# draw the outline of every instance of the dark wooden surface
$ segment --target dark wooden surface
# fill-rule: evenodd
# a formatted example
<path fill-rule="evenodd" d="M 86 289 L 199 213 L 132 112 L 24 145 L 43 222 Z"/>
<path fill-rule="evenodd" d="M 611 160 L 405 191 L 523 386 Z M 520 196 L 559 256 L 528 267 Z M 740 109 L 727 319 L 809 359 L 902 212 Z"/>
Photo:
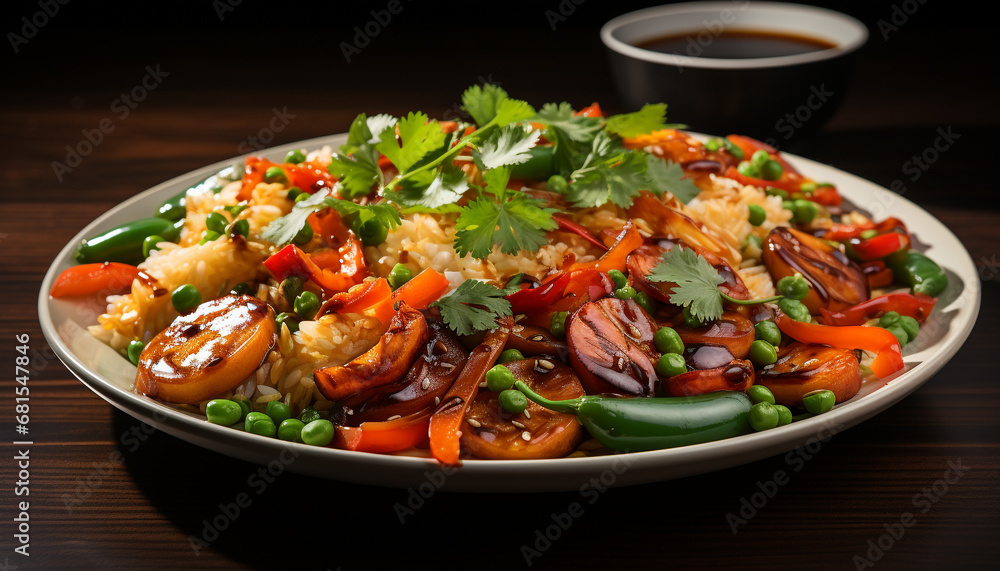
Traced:
<path fill-rule="evenodd" d="M 990 50 L 989 36 L 951 25 L 950 11 L 927 4 L 886 41 L 877 31 L 877 20 L 893 12 L 888 2 L 861 15 L 874 32 L 844 105 L 820 135 L 797 145 L 801 153 L 888 186 L 898 179 L 906 182 L 906 194 L 947 224 L 962 240 L 981 270 L 983 304 L 975 330 L 957 355 L 927 384 L 894 407 L 812 449 L 695 477 L 592 494 L 498 495 L 435 494 L 401 524 L 393 507 L 408 502 L 408 491 L 358 486 L 284 473 L 261 489 L 257 466 L 209 452 L 162 433 L 143 431 L 143 424 L 116 410 L 81 385 L 47 348 L 35 310 L 40 280 L 57 251 L 87 222 L 136 192 L 197 167 L 241 153 L 240 143 L 268 128 L 277 108 L 295 116 L 274 131 L 272 145 L 343 131 L 356 113 L 421 109 L 437 117 L 451 112 L 465 86 L 486 77 L 534 103 L 566 99 L 579 106 L 597 99 L 615 111 L 616 101 L 595 31 L 601 20 L 623 9 L 582 4 L 578 18 L 551 32 L 542 13 L 555 3 L 522 5 L 523 20 L 482 21 L 481 41 L 460 42 L 452 33 L 426 34 L 420 27 L 448 14 L 426 14 L 385 30 L 348 66 L 337 45 L 368 19 L 356 9 L 336 30 L 279 21 L 273 35 L 259 40 L 262 10 L 239 7 L 220 24 L 206 2 L 187 31 L 176 14 L 163 25 L 131 29 L 138 15 L 90 14 L 70 4 L 11 59 L 0 98 L 0 277 L 0 354 L 9 365 L 0 379 L 0 430 L 5 435 L 0 470 L 0 568 L 245 568 L 364 569 L 389 567 L 523 567 L 522 544 L 539 549 L 538 536 L 560 519 L 570 524 L 531 564 L 543 568 L 867 568 L 859 556 L 881 569 L 995 568 L 1000 552 L 1000 391 L 992 362 L 1000 320 L 1000 219 L 992 176 L 999 118 L 994 72 L 974 61 L 956 65 L 956 55 Z M 15 334 L 31 336 L 30 497 L 15 497 L 14 388 Z M 124 120 L 116 117 L 112 102 L 158 63 L 169 75 Z M 107 116 L 116 127 L 60 182 L 52 166 Z M 915 182 L 904 170 L 906 161 L 932 144 L 940 127 L 961 135 Z M 13 553 L 17 501 L 30 501 L 30 558 Z M 243 493 L 252 501 L 215 538 L 204 529 Z M 757 502 L 756 513 L 734 531 L 727 514 L 748 516 L 743 500 Z M 966 467 L 956 482 L 942 484 L 950 464 Z M 576 501 L 584 507 L 581 517 L 562 517 Z M 212 540 L 193 549 L 191 537 Z M 917 497 L 927 489 L 937 502 Z M 27 2 L 24 16 L 38 10 Z"/>

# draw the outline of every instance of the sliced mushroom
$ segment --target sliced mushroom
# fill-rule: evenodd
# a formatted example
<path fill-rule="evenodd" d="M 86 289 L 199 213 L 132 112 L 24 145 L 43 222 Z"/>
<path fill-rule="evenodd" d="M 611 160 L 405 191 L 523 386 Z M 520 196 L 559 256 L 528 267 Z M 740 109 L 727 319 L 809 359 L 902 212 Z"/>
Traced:
<path fill-rule="evenodd" d="M 583 437 L 583 429 L 573 415 L 551 411 L 530 401 L 524 413 L 513 414 L 504 410 L 499 404 L 498 393 L 482 389 L 469 406 L 462 427 L 461 445 L 478 458 L 495 459 L 534 459 L 563 457 L 573 451 Z M 572 399 L 584 395 L 584 391 L 574 371 L 565 365 L 537 359 L 525 359 L 504 364 L 515 376 L 544 397 L 555 400 Z"/>
<path fill-rule="evenodd" d="M 266 303 L 250 296 L 228 295 L 202 304 L 192 311 L 175 319 L 173 323 L 150 341 L 140 356 L 135 386 L 135 392 L 173 403 L 195 404 L 232 390 L 259 367 L 276 343 L 277 331 L 273 312 Z"/>
<path fill-rule="evenodd" d="M 338 401 L 365 391 L 399 381 L 410 369 L 411 365 L 423 349 L 429 337 L 428 324 L 422 313 L 401 302 L 399 310 L 392 319 L 386 332 L 374 347 L 346 365 L 329 367 L 315 371 L 314 376 L 317 386 L 325 397 L 332 401 Z"/>
<path fill-rule="evenodd" d="M 429 324 L 430 330 L 429 338 L 404 377 L 398 382 L 378 387 L 342 401 L 341 405 L 352 413 L 345 415 L 345 424 L 355 427 L 363 422 L 384 421 L 395 416 L 407 416 L 433 407 L 447 392 L 461 371 L 469 355 L 456 337 L 442 322 L 432 320 Z"/>
<path fill-rule="evenodd" d="M 655 392 L 657 378 L 655 367 L 659 355 L 653 345 L 653 334 L 657 328 L 655 321 L 632 300 L 620 300 L 616 298 L 605 298 L 594 302 L 588 302 L 569 318 L 566 328 L 570 362 L 588 393 L 595 394 L 607 393 L 638 396 L 649 396 Z"/>
<path fill-rule="evenodd" d="M 869 299 L 870 293 L 867 279 L 862 269 L 836 248 L 818 238 L 791 228 L 779 227 L 771 231 L 765 241 L 762 258 L 775 283 L 783 277 L 800 273 L 812 285 L 808 294 L 802 301 L 811 312 L 816 315 L 821 307 L 833 311 L 839 311 Z"/>
<path fill-rule="evenodd" d="M 838 403 L 851 398 L 860 390 L 862 379 L 858 359 L 853 350 L 836 348 L 812 344 L 805 345 L 795 344 L 780 350 L 777 363 L 763 368 L 757 382 L 771 390 L 777 403 L 787 406 L 801 406 L 803 395 L 816 390 L 826 389 L 834 392 Z"/>

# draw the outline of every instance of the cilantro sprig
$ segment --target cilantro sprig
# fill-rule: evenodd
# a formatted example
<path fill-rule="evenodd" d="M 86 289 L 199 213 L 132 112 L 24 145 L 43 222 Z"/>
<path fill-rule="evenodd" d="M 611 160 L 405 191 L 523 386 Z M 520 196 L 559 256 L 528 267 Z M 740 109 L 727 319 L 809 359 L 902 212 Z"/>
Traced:
<path fill-rule="evenodd" d="M 677 246 L 664 253 L 661 260 L 647 277 L 652 282 L 670 282 L 675 284 L 669 297 L 672 303 L 689 308 L 692 315 L 702 321 L 715 321 L 723 315 L 723 301 L 746 305 L 775 301 L 782 298 L 780 295 L 756 300 L 740 300 L 732 298 L 719 290 L 718 286 L 725 281 L 718 272 L 708 261 L 693 250 Z"/>
<path fill-rule="evenodd" d="M 459 335 L 468 335 L 478 331 L 490 331 L 497 328 L 496 320 L 497 316 L 508 316 L 512 315 L 510 302 L 505 299 L 506 292 L 487 283 L 476 280 L 467 280 L 461 284 L 450 294 L 432 303 L 430 307 L 437 307 L 444 322 Z"/>

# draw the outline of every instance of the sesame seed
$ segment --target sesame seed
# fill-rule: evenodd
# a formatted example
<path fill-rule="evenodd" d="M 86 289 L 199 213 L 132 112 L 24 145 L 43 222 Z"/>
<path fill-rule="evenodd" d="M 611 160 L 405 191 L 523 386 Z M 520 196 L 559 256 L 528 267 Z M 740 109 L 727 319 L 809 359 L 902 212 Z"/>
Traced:
<path fill-rule="evenodd" d="M 519 314 L 514 317 L 515 324 L 516 323 L 526 318 L 528 316 L 525 314 Z"/>
<path fill-rule="evenodd" d="M 434 403 L 435 405 L 439 405 L 440 403 L 440 397 L 435 397 Z"/>
<path fill-rule="evenodd" d="M 526 408 L 523 412 L 523 414 L 526 419 L 530 419 L 531 417 L 530 413 Z"/>
<path fill-rule="evenodd" d="M 470 425 L 475 428 L 479 428 L 481 427 L 481 423 L 480 422 L 475 420 L 476 419 L 467 419 L 466 422 Z"/>
<path fill-rule="evenodd" d="M 522 432 L 521 437 L 522 439 L 526 441 L 530 441 L 531 439 L 531 435 L 529 431 L 526 430 Z"/>
<path fill-rule="evenodd" d="M 547 370 L 552 370 L 556 367 L 550 360 L 541 359 L 537 361 L 537 365 Z"/>
<path fill-rule="evenodd" d="M 452 364 L 447 362 L 442 362 L 438 365 L 442 368 L 450 370 L 456 367 Z"/>
<path fill-rule="evenodd" d="M 421 384 L 421 388 L 422 390 L 426 390 L 429 388 L 430 384 L 430 380 L 429 378 L 425 378 L 422 382 Z"/>
<path fill-rule="evenodd" d="M 545 340 L 545 336 L 541 334 L 537 334 L 530 337 L 529 336 L 529 340 L 535 342 L 543 341 Z"/>
<path fill-rule="evenodd" d="M 395 415 L 394 415 L 388 418 L 387 421 L 391 421 L 396 420 L 401 418 L 401 415 L 397 415 L 399 414 Z"/>
<path fill-rule="evenodd" d="M 485 382 L 479 384 L 479 388 L 487 388 L 488 386 L 489 385 Z"/>
<path fill-rule="evenodd" d="M 517 421 L 512 421 L 512 424 L 516 427 L 523 430 L 527 427 L 523 424 Z"/>

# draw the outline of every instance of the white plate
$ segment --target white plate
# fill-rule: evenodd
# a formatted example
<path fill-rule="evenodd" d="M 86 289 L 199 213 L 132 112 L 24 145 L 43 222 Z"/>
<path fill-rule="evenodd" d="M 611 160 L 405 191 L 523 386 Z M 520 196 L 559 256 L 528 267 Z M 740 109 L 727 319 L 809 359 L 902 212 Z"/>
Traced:
<path fill-rule="evenodd" d="M 883 381 L 866 384 L 857 396 L 823 415 L 772 430 L 699 445 L 623 455 L 541 460 L 507 461 L 467 460 L 459 470 L 445 469 L 425 458 L 371 454 L 293 444 L 207 423 L 202 417 L 177 410 L 130 391 L 136 370 L 125 358 L 87 334 L 86 327 L 95 323 L 104 306 L 100 303 L 49 299 L 47 294 L 56 275 L 73 264 L 72 253 L 80 240 L 120 224 L 151 215 L 163 201 L 240 159 L 224 161 L 164 182 L 120 204 L 90 224 L 69 242 L 53 262 L 42 284 L 38 304 L 41 329 L 58 356 L 84 384 L 115 407 L 178 438 L 232 456 L 262 464 L 281 462 L 288 471 L 357 483 L 419 489 L 423 492 L 443 487 L 448 490 L 506 492 L 576 490 L 594 477 L 606 485 L 630 485 L 688 476 L 747 463 L 826 438 L 864 420 L 889 407 L 922 385 L 955 354 L 972 330 L 980 305 L 979 279 L 973 262 L 960 241 L 940 222 L 908 200 L 863 179 L 813 161 L 789 155 L 790 162 L 816 180 L 833 182 L 846 198 L 878 219 L 891 215 L 901 218 L 921 243 L 929 245 L 927 253 L 948 271 L 950 284 L 916 340 L 904 349 L 905 372 Z M 279 161 L 291 149 L 343 144 L 344 134 L 293 143 L 259 153 Z"/>

